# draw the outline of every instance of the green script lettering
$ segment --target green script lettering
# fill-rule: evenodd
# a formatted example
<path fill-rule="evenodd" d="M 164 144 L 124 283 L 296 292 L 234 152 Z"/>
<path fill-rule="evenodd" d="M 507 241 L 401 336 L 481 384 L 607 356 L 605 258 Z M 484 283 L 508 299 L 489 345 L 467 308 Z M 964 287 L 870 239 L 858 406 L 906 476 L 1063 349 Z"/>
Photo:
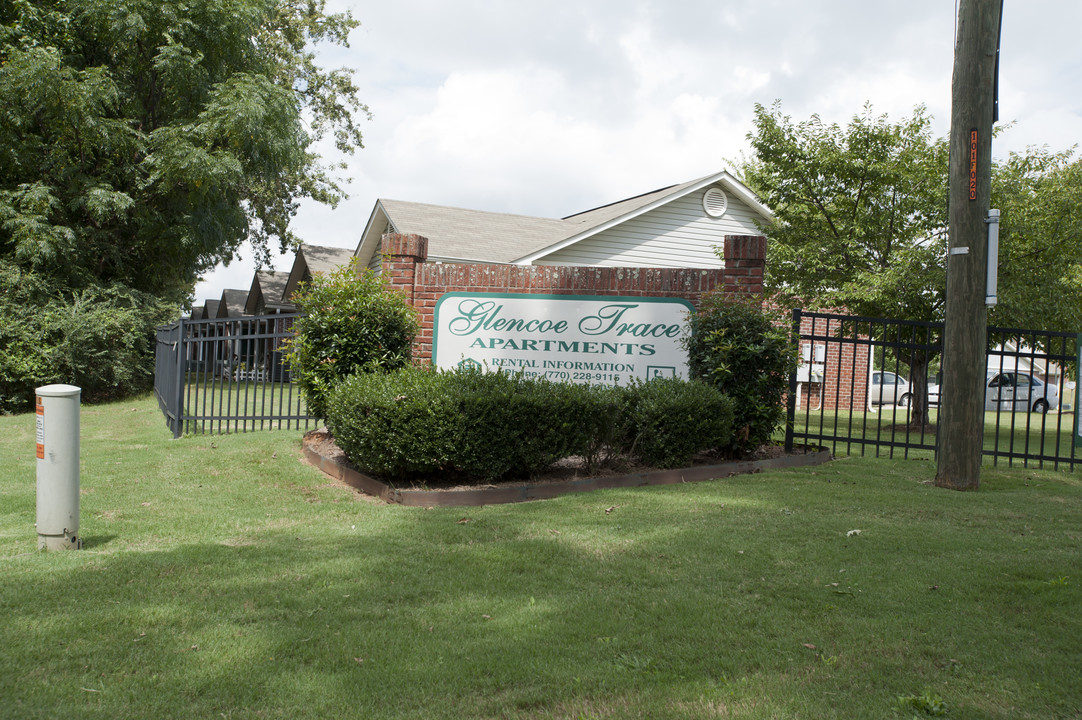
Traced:
<path fill-rule="evenodd" d="M 595 315 L 582 318 L 578 325 L 580 331 L 587 335 L 601 335 L 610 331 L 627 310 L 638 307 L 638 305 L 626 304 L 613 304 L 602 307 Z"/>
<path fill-rule="evenodd" d="M 656 324 L 646 323 L 620 322 L 627 312 L 640 306 L 636 304 L 612 304 L 603 307 L 594 315 L 582 318 L 578 325 L 580 331 L 587 335 L 595 336 L 613 332 L 616 336 L 630 335 L 636 337 L 665 337 L 674 338 L 679 336 L 682 332 L 682 327 L 678 324 L 672 325 L 661 323 Z"/>
<path fill-rule="evenodd" d="M 500 317 L 504 307 L 491 300 L 484 301 L 472 298 L 467 298 L 460 301 L 456 309 L 459 314 L 447 323 L 447 328 L 452 334 L 460 336 L 470 335 L 480 330 L 493 330 L 499 332 L 520 332 L 561 334 L 567 330 L 567 320 L 512 318 Z"/>

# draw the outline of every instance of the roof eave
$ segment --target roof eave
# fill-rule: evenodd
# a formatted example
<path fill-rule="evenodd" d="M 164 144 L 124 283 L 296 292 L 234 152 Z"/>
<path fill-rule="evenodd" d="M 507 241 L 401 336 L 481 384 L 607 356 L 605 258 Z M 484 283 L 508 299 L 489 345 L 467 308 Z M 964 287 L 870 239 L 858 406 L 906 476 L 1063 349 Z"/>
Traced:
<path fill-rule="evenodd" d="M 377 199 L 354 253 L 358 263 L 362 267 L 367 267 L 371 260 L 382 236 L 382 232 L 377 233 L 376 228 L 386 225 L 389 221 L 389 217 L 380 199 Z"/>

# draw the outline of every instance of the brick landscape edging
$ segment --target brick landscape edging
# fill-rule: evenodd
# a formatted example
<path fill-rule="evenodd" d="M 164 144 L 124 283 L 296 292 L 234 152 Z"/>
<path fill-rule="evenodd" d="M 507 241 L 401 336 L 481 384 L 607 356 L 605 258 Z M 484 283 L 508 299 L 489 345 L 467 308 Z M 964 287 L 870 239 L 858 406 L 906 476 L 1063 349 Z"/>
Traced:
<path fill-rule="evenodd" d="M 379 498 L 388 503 L 422 507 L 471 507 L 554 498 L 566 494 L 613 488 L 622 488 L 695 482 L 768 470 L 820 465 L 831 460 L 831 452 L 824 450 L 755 461 L 734 461 L 711 465 L 669 470 L 661 470 L 615 476 L 578 478 L 561 482 L 536 483 L 457 490 L 418 490 L 394 488 L 335 459 L 324 457 L 305 441 L 304 452 L 306 460 L 327 475 L 341 481 L 362 492 Z"/>

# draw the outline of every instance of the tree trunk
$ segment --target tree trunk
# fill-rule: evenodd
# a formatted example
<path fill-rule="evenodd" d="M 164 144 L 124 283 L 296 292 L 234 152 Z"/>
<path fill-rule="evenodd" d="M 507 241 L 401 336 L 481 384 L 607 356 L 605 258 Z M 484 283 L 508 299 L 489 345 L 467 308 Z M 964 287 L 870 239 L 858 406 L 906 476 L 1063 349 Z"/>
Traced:
<path fill-rule="evenodd" d="M 909 360 L 910 374 L 910 385 L 912 396 L 910 404 L 910 425 L 916 428 L 923 428 L 928 425 L 927 376 L 930 359 L 926 354 L 921 353 Z"/>

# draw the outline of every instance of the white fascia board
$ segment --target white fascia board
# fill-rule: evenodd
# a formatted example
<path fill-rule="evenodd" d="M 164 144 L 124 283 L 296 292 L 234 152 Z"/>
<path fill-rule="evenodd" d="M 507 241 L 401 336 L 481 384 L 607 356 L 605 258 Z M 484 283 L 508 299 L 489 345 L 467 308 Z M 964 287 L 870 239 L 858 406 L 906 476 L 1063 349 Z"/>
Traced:
<path fill-rule="evenodd" d="M 367 267 L 378 243 L 382 236 L 382 231 L 373 239 L 369 236 L 377 233 L 375 228 L 385 226 L 390 221 L 380 200 L 377 199 L 357 246 L 354 255 L 361 267 Z"/>
<path fill-rule="evenodd" d="M 773 213 L 755 197 L 749 189 L 724 170 L 714 175 L 706 177 L 676 193 L 666 195 L 652 202 L 602 224 L 583 231 L 541 250 L 513 261 L 513 264 L 529 265 L 542 258 L 579 242 L 589 237 L 617 226 L 711 185 L 720 182 L 769 222 L 773 222 Z"/>
<path fill-rule="evenodd" d="M 725 171 L 717 181 L 724 185 L 727 190 L 729 190 L 739 197 L 743 202 L 754 210 L 768 224 L 772 224 L 775 220 L 775 216 L 771 209 L 762 203 L 759 199 L 748 187 Z"/>
<path fill-rule="evenodd" d="M 293 294 L 298 288 L 307 269 L 307 262 L 304 256 L 302 246 L 295 255 L 293 264 L 290 270 L 290 273 L 283 291 L 281 299 L 284 302 L 289 302 Z"/>

